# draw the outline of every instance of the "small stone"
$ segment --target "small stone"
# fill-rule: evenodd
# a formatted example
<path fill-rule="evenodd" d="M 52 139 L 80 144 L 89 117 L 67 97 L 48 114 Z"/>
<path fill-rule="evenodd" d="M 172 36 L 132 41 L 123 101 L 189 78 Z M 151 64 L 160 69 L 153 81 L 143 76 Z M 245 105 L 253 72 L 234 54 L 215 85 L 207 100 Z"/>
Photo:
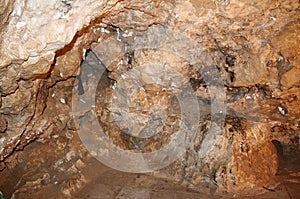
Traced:
<path fill-rule="evenodd" d="M 66 100 L 63 98 L 60 99 L 61 103 L 66 104 Z"/>
<path fill-rule="evenodd" d="M 126 30 L 125 33 L 122 34 L 123 37 L 129 37 L 133 36 L 133 32 L 128 32 L 130 31 Z"/>
<path fill-rule="evenodd" d="M 285 108 L 278 106 L 278 108 L 279 112 L 283 115 L 286 115 L 287 114 L 287 110 Z"/>
<path fill-rule="evenodd" d="M 101 32 L 109 34 L 107 33 L 110 33 L 110 31 L 102 27 L 101 30 Z"/>
<path fill-rule="evenodd" d="M 78 159 L 75 164 L 76 168 L 80 170 L 84 168 L 86 165 L 81 159 Z"/>

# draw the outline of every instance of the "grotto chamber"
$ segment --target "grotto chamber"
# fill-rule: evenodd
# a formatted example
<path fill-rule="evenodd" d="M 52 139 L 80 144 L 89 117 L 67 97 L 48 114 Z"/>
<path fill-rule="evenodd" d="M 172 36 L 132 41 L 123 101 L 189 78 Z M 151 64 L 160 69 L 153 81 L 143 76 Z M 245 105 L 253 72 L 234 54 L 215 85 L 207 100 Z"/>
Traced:
<path fill-rule="evenodd" d="M 0 171 L 0 198 L 97 198 L 101 199 L 209 198 L 300 198 L 300 56 L 300 26 L 299 1 L 240 1 L 174 0 L 158 1 L 136 0 L 132 1 L 66 0 L 43 1 L 31 0 L 0 0 L 0 6 Z"/>

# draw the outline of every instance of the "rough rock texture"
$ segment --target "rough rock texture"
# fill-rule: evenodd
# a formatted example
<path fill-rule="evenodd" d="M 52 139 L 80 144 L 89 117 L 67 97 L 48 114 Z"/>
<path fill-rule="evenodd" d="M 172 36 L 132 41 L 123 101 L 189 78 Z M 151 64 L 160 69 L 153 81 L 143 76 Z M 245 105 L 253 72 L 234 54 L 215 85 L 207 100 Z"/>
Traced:
<path fill-rule="evenodd" d="M 19 0 L 12 1 L 0 0 L 0 171 L 16 166 L 15 155 L 26 146 L 34 141 L 43 142 L 53 139 L 52 135 L 74 129 L 71 115 L 72 97 L 81 97 L 72 93 L 74 81 L 79 92 L 82 86 L 88 94 L 89 81 L 95 81 L 87 74 L 79 74 L 89 78 L 86 82 L 77 77 L 81 62 L 93 52 L 97 58 L 108 67 L 106 84 L 98 87 L 106 90 L 106 94 L 99 93 L 97 111 L 100 123 L 108 128 L 107 135 L 121 147 L 133 150 L 151 151 L 168 142 L 172 134 L 171 123 L 182 121 L 177 116 L 176 101 L 170 96 L 183 92 L 186 85 L 191 85 L 202 107 L 194 144 L 181 159 L 154 174 L 185 183 L 197 190 L 205 183 L 212 190 L 247 193 L 258 193 L 276 173 L 280 154 L 279 146 L 287 146 L 288 150 L 281 153 L 295 152 L 299 150 L 300 132 L 300 78 L 300 31 L 299 0 L 283 1 L 208 1 L 184 0 L 166 1 L 136 1 L 58 0 L 53 1 Z M 223 111 L 224 125 L 219 133 L 213 134 L 208 133 L 208 127 L 219 128 L 210 119 L 218 114 L 210 110 L 211 106 L 210 101 L 214 99 L 213 89 L 226 93 L 227 117 Z M 163 139 L 158 137 L 144 141 L 133 139 L 116 129 L 114 123 L 135 135 L 144 127 L 150 124 L 151 128 L 144 135 L 160 128 L 162 121 L 168 117 L 163 134 Z M 164 32 L 153 32 L 152 36 L 157 36 L 155 46 L 163 42 L 176 41 L 165 46 L 166 49 L 140 49 L 136 41 L 152 29 L 163 27 Z M 223 88 L 209 86 L 205 75 L 196 73 L 200 69 L 204 71 L 215 65 L 224 83 Z M 113 98 L 114 82 L 121 98 L 114 105 L 122 104 L 122 89 L 130 87 L 129 109 L 108 106 Z M 132 82 L 122 82 L 122 75 L 127 75 L 134 80 L 145 83 L 142 89 L 137 89 Z M 162 70 L 150 64 L 164 62 L 167 66 Z M 184 40 L 169 33 L 178 32 L 189 40 Z M 172 68 L 179 72 L 185 78 L 180 78 L 172 72 Z M 175 110 L 162 111 L 169 108 L 171 103 Z M 117 120 L 120 115 L 125 116 L 125 120 Z M 134 125 L 128 126 L 128 121 L 135 121 Z M 86 50 L 91 48 L 92 52 L 86 54 Z M 89 110 L 80 113 L 83 117 Z M 101 65 L 96 61 L 95 67 Z M 202 55 L 207 57 L 199 60 Z"/>

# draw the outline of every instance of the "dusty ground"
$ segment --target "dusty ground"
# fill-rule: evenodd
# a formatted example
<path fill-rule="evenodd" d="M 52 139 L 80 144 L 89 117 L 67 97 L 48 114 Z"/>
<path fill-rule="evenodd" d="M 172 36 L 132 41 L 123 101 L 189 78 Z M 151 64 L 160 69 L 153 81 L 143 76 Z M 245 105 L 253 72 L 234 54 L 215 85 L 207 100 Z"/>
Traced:
<path fill-rule="evenodd" d="M 187 198 L 193 199 L 206 198 L 254 198 L 269 199 L 282 198 L 293 199 L 300 198 L 300 151 L 294 151 L 281 157 L 280 167 L 277 175 L 270 180 L 269 184 L 265 186 L 265 192 L 257 196 L 245 196 L 215 192 L 204 184 L 202 191 L 190 189 L 184 184 L 153 177 L 153 174 L 140 174 L 126 173 L 114 170 L 105 166 L 92 157 L 83 147 L 80 142 L 79 138 L 75 132 L 69 131 L 67 132 L 60 132 L 52 137 L 54 138 L 43 143 L 37 142 L 31 144 L 15 156 L 16 163 L 18 163 L 15 167 L 10 169 L 14 165 L 7 165 L 1 176 L 0 189 L 6 198 L 27 199 L 42 198 L 67 198 L 122 199 L 133 199 L 137 198 L 144 199 L 172 198 L 176 199 Z M 289 150 L 286 146 L 285 151 Z"/>

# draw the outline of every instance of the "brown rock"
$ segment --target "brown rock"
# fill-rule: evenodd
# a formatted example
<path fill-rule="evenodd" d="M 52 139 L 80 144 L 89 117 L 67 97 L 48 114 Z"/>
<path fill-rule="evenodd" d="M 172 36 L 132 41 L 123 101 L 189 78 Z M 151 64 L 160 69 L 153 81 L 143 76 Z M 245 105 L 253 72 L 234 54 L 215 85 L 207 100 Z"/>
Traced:
<path fill-rule="evenodd" d="M 4 133 L 6 131 L 7 127 L 7 121 L 4 116 L 0 115 L 0 133 Z"/>
<path fill-rule="evenodd" d="M 186 153 L 183 157 L 168 167 L 155 173 L 173 180 L 179 180 L 196 189 L 200 189 L 203 184 L 213 190 L 250 193 L 267 182 L 275 174 L 277 166 L 276 151 L 271 141 L 275 140 L 299 148 L 299 109 L 300 103 L 299 78 L 300 74 L 299 15 L 299 0 L 279 2 L 252 0 L 240 1 L 236 0 L 228 1 L 156 1 L 148 0 L 120 1 L 116 0 L 110 1 L 89 0 L 85 1 L 16 1 L 0 0 L 0 114 L 0 132 L 7 132 L 1 140 L 0 160 L 4 161 L 35 140 L 45 143 L 50 139 L 57 139 L 68 126 L 75 130 L 74 124 L 70 124 L 72 99 L 81 99 L 82 110 L 79 114 L 83 117 L 95 111 L 101 124 L 107 129 L 106 133 L 112 142 L 124 149 L 152 152 L 167 144 L 183 119 L 180 115 L 180 105 L 174 95 L 183 93 L 191 85 L 201 105 L 201 117 L 194 145 Z M 224 89 L 227 112 L 224 129 L 210 121 L 211 117 L 222 113 L 212 113 L 211 103 Z M 96 99 L 97 103 L 94 111 L 82 104 L 91 99 L 76 95 L 79 83 L 83 84 L 85 96 L 95 96 L 94 90 L 98 87 Z M 78 190 L 85 182 L 84 176 L 80 176 L 65 185 L 63 192 L 70 197 L 72 192 Z M 145 127 L 149 127 L 145 134 L 150 134 L 160 129 L 161 134 L 146 140 L 137 139 L 127 134 L 137 135 Z M 220 74 L 211 76 L 207 73 L 200 74 L 199 69 L 210 69 L 215 67 Z M 80 73 L 85 79 L 76 78 L 78 85 L 74 85 L 75 77 L 79 72 L 80 65 L 89 69 Z M 103 67 L 107 67 L 99 84 L 95 80 L 96 73 L 104 71 Z M 217 80 L 222 80 L 222 87 L 207 88 Z M 61 141 L 56 150 L 65 150 L 66 141 Z M 86 53 L 90 46 L 95 54 L 92 58 Z M 79 168 L 84 167 L 83 163 L 79 161 L 75 164 Z M 214 133 L 208 134 L 211 125 Z M 148 46 L 144 44 L 148 41 L 153 41 Z M 217 91 L 215 95 L 210 91 Z"/>

